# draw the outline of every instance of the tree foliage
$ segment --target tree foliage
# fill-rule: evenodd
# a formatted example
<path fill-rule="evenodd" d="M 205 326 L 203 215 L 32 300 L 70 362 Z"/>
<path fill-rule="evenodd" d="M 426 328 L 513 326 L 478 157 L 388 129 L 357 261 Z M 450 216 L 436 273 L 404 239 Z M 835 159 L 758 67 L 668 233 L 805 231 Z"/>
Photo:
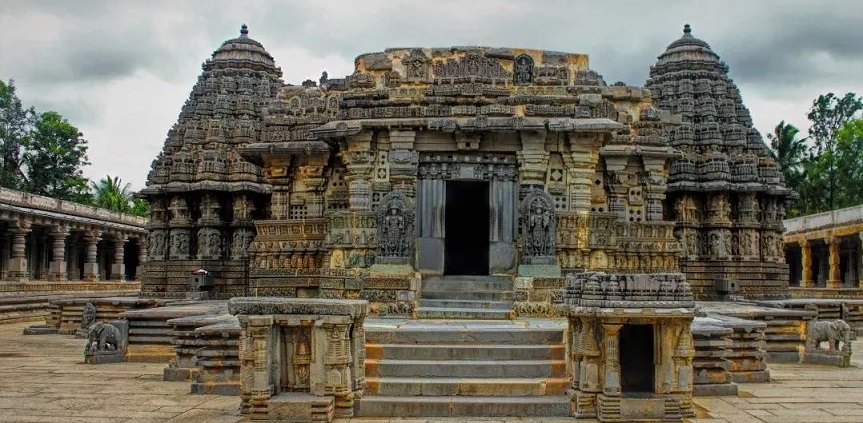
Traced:
<path fill-rule="evenodd" d="M 87 154 L 87 141 L 83 139 L 79 130 L 56 112 L 44 112 L 37 117 L 32 135 L 27 144 L 23 159 L 28 171 L 26 184 L 30 192 L 55 198 L 73 200 L 87 191 L 87 180 L 83 175 L 82 167 L 89 164 Z"/>
<path fill-rule="evenodd" d="M 35 120 L 35 110 L 31 108 L 25 108 L 17 95 L 14 81 L 10 80 L 6 82 L 0 80 L 0 186 L 17 189 L 21 188 L 23 174 L 21 168 L 22 163 L 21 156 L 22 147 L 26 145 Z"/>
<path fill-rule="evenodd" d="M 80 131 L 58 113 L 51 111 L 37 113 L 33 107 L 25 108 L 18 95 L 13 81 L 4 82 L 0 79 L 0 186 L 47 196 L 110 209 L 115 211 L 145 216 L 147 212 L 147 202 L 133 197 L 129 183 L 124 185 L 120 179 L 109 175 L 94 184 L 83 176 L 83 167 L 90 165 L 87 155 L 88 145 Z"/>
<path fill-rule="evenodd" d="M 798 193 L 799 198 L 789 211 L 789 216 L 805 215 L 863 204 L 863 122 L 860 115 L 863 110 L 863 99 L 852 92 L 840 97 L 829 93 L 815 99 L 807 116 L 811 123 L 808 139 L 797 139 L 798 129 L 783 122 L 777 125 L 773 134 L 769 135 L 773 157 L 781 168 L 788 186 Z"/>

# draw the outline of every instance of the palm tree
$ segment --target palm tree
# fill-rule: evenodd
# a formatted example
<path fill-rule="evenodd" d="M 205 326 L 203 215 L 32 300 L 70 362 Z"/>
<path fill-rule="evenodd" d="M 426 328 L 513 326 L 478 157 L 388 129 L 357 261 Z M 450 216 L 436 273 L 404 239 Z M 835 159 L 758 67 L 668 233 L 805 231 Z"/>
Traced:
<path fill-rule="evenodd" d="M 803 163 L 805 158 L 806 146 L 806 138 L 796 138 L 800 130 L 791 124 L 786 124 L 783 119 L 775 128 L 773 134 L 767 134 L 770 141 L 770 152 L 772 156 L 781 170 L 789 187 L 796 190 L 802 181 L 803 173 Z"/>
<path fill-rule="evenodd" d="M 93 202 L 95 206 L 104 208 L 118 212 L 127 213 L 131 211 L 132 207 L 132 203 L 131 184 L 123 184 L 121 178 L 108 175 L 97 182 L 92 182 L 92 187 L 94 200 Z"/>

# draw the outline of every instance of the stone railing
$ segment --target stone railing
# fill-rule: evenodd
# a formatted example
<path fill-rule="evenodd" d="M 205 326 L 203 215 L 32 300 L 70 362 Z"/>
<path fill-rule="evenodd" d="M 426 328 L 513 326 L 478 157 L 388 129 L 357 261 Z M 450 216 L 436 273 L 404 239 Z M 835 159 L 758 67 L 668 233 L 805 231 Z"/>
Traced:
<path fill-rule="evenodd" d="M 0 188 L 0 204 L 30 208 L 80 217 L 87 218 L 139 227 L 143 230 L 146 227 L 148 220 L 147 218 L 116 212 L 101 208 L 76 203 L 4 188 Z"/>
<path fill-rule="evenodd" d="M 820 229 L 855 223 L 863 222 L 863 205 L 860 205 L 851 207 L 820 213 L 785 220 L 784 224 L 786 231 L 786 235 Z"/>
<path fill-rule="evenodd" d="M 364 347 L 364 320 L 369 308 L 367 300 L 351 300 L 301 299 L 273 297 L 242 297 L 229 300 L 228 307 L 231 314 L 237 315 L 241 328 L 239 353 L 240 359 L 240 374 L 241 412 L 252 420 L 331 421 L 334 417 L 348 418 L 353 416 L 354 400 L 359 399 L 365 386 Z"/>

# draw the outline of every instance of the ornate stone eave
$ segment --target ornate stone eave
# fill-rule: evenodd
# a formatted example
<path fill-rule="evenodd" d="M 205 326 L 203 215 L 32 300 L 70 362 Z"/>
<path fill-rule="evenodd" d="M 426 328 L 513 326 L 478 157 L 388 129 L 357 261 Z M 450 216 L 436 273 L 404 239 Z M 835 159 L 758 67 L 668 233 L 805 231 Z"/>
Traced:
<path fill-rule="evenodd" d="M 753 192 L 764 193 L 772 196 L 793 198 L 794 192 L 785 187 L 779 186 L 768 186 L 762 183 L 754 182 L 740 183 L 721 181 L 702 182 L 696 181 L 677 181 L 668 183 L 667 193 L 692 191 L 701 192 L 719 192 L 732 190 L 742 192 Z"/>
<path fill-rule="evenodd" d="M 172 182 L 165 184 L 155 184 L 147 187 L 139 192 L 142 197 L 181 193 L 195 191 L 241 192 L 248 192 L 266 194 L 271 192 L 272 188 L 269 184 L 264 184 L 252 182 L 228 182 L 206 181 L 200 181 L 198 182 Z"/>
<path fill-rule="evenodd" d="M 293 141 L 270 143 L 254 143 L 243 146 L 238 149 L 239 154 L 246 160 L 259 166 L 263 166 L 264 156 L 272 155 L 327 156 L 331 153 L 332 149 L 326 142 L 318 140 L 308 140 L 306 141 Z"/>
<path fill-rule="evenodd" d="M 0 204 L 10 207 L 15 207 L 35 213 L 49 213 L 45 215 L 59 215 L 89 220 L 103 224 L 107 222 L 133 227 L 144 227 L 147 222 L 147 218 L 115 212 L 109 210 L 58 199 L 4 188 L 0 188 Z"/>
<path fill-rule="evenodd" d="M 426 129 L 431 131 L 452 132 L 522 131 L 541 130 L 546 130 L 554 132 L 608 132 L 626 129 L 625 125 L 607 118 L 550 118 L 513 116 L 507 117 L 436 118 L 432 119 L 420 118 L 352 120 L 348 121 L 332 121 L 310 131 L 313 134 L 324 140 L 343 138 L 357 134 L 364 129 L 400 128 Z"/>
<path fill-rule="evenodd" d="M 5 204 L 0 204 L 0 220 L 17 220 L 19 216 L 27 216 L 32 220 L 36 220 L 43 219 L 47 221 L 58 222 L 67 222 L 72 226 L 90 226 L 107 229 L 138 234 L 146 234 L 146 224 L 140 226 L 107 221 L 97 219 L 71 215 L 63 213 L 41 210 L 30 207 L 24 207 Z"/>

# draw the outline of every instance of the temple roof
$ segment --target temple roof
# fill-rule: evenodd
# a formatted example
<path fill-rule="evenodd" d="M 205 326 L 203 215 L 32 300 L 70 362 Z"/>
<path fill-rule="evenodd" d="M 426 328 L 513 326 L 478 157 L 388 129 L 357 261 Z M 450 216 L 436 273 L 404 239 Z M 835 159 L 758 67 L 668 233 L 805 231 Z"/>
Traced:
<path fill-rule="evenodd" d="M 721 58 L 713 51 L 708 43 L 692 35 L 692 30 L 690 24 L 685 24 L 682 36 L 668 45 L 667 49 L 658 58 L 657 66 L 673 62 L 690 61 L 700 60 L 705 61 L 719 63 Z"/>
<path fill-rule="evenodd" d="M 215 62 L 229 63 L 234 65 L 243 63 L 259 65 L 265 68 L 276 69 L 274 58 L 267 51 L 260 42 L 253 39 L 248 36 L 249 31 L 247 25 L 242 24 L 239 37 L 227 40 L 212 54 L 212 59 L 208 61 L 208 64 Z"/>

